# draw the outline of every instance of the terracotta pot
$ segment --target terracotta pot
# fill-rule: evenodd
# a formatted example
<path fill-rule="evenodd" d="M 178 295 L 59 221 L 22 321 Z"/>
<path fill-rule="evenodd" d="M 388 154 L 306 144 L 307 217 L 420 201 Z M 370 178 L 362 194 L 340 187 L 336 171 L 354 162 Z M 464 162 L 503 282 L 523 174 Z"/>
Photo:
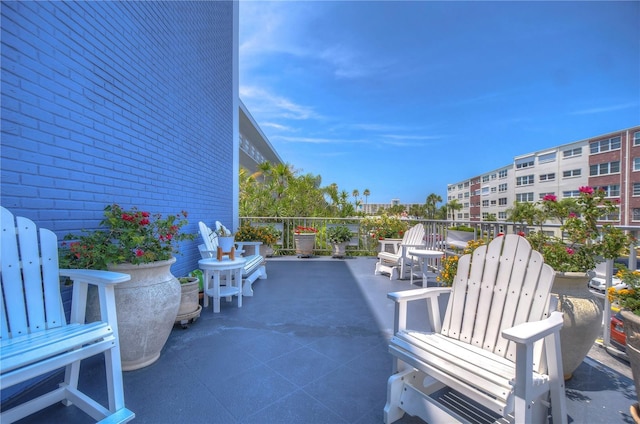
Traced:
<path fill-rule="evenodd" d="M 603 312 L 602 301 L 592 294 L 588 288 L 588 283 L 591 277 L 588 273 L 572 272 L 556 272 L 551 292 L 559 297 L 558 310 L 563 312 L 564 318 L 564 323 L 560 333 L 563 367 L 565 380 L 570 379 L 573 373 L 585 358 L 601 331 Z"/>
<path fill-rule="evenodd" d="M 160 353 L 168 338 L 175 322 L 180 303 L 181 290 L 179 281 L 170 273 L 170 267 L 177 260 L 173 258 L 169 260 L 137 265 L 127 264 L 109 265 L 108 270 L 125 273 L 131 275 L 131 280 L 117 285 L 115 289 L 116 305 L 122 367 L 124 371 L 136 370 L 152 364 L 160 357 Z M 94 321 L 100 313 L 97 290 L 89 293 L 87 308 L 87 321 Z"/>
<path fill-rule="evenodd" d="M 637 413 L 638 409 L 637 405 L 640 403 L 640 379 L 640 316 L 636 315 L 628 310 L 623 309 L 620 312 L 623 318 L 626 338 L 626 350 L 630 363 L 634 382 L 636 389 L 638 402 L 630 407 Z M 640 422 L 637 419 L 636 422 Z"/>
<path fill-rule="evenodd" d="M 295 246 L 297 255 L 303 257 L 308 257 L 313 255 L 313 251 L 315 243 L 316 233 L 302 233 L 300 234 L 295 234 L 294 237 Z"/>

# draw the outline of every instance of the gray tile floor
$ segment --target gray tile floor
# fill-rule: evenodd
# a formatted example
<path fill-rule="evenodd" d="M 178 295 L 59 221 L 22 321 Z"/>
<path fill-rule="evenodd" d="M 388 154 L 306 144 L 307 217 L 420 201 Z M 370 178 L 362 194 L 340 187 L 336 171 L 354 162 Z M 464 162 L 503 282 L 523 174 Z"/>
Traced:
<path fill-rule="evenodd" d="M 243 308 L 237 308 L 236 302 L 221 302 L 221 314 L 213 314 L 211 309 L 203 310 L 201 317 L 187 329 L 175 327 L 158 361 L 143 369 L 124 373 L 126 406 L 135 412 L 138 423 L 381 423 L 391 362 L 386 346 L 393 324 L 393 303 L 386 298 L 387 292 L 411 288 L 408 281 L 390 281 L 387 277 L 373 275 L 375 260 L 371 258 L 351 258 L 343 260 L 320 258 L 301 259 L 290 257 L 270 260 L 267 267 L 268 279 L 254 283 L 255 297 L 243 299 Z M 628 366 L 595 346 L 591 353 L 567 383 L 568 414 L 572 423 L 633 423 L 627 409 L 636 397 Z M 21 421 L 25 423 L 88 423 L 90 419 L 73 407 L 67 408 L 57 405 Z M 99 359 L 87 362 L 82 371 L 88 376 L 87 390 L 94 392 L 100 388 L 104 378 Z M 420 423 L 419 419 L 406 416 L 399 423 Z"/>

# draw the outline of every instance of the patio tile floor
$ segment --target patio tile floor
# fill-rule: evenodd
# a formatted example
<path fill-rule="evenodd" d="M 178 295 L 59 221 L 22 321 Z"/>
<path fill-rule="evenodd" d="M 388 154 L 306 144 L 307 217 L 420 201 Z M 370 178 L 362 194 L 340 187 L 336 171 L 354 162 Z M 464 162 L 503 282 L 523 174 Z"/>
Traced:
<path fill-rule="evenodd" d="M 391 362 L 386 346 L 393 324 L 393 303 L 385 297 L 387 292 L 410 289 L 409 281 L 390 281 L 387 277 L 373 275 L 375 259 L 361 257 L 342 260 L 317 257 L 306 259 L 288 257 L 270 259 L 267 266 L 268 279 L 254 282 L 255 297 L 243 298 L 243 308 L 237 308 L 236 300 L 221 303 L 221 313 L 213 315 L 211 307 L 202 311 L 201 317 L 186 329 L 175 326 L 158 362 L 142 369 L 124 373 L 126 404 L 136 415 L 135 423 L 381 423 Z M 595 347 L 567 384 L 568 414 L 572 423 L 633 423 L 628 411 L 635 398 L 635 390 L 627 364 Z M 90 423 L 91 419 L 73 407 L 55 405 L 20 422 L 25 423 Z M 84 387 L 92 393 L 102 389 L 104 378 L 100 359 L 93 359 L 83 364 L 83 373 L 91 375 Z M 421 419 L 405 416 L 399 423 L 421 423 Z"/>

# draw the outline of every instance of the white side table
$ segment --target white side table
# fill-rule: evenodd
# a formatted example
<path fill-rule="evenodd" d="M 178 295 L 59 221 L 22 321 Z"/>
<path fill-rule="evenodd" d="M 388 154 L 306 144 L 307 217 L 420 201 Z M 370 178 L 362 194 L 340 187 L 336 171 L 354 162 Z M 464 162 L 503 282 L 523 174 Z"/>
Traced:
<path fill-rule="evenodd" d="M 437 275 L 435 272 L 430 271 L 429 266 L 436 270 L 440 269 L 440 262 L 444 254 L 442 251 L 421 249 L 410 249 L 408 254 L 419 258 L 422 272 L 422 286 L 427 287 L 428 278 L 436 279 Z M 413 272 L 411 272 L 411 284 L 413 284 Z"/>
<path fill-rule="evenodd" d="M 213 297 L 213 313 L 220 313 L 220 298 L 225 297 L 230 298 L 234 295 L 238 297 L 238 308 L 242 307 L 242 270 L 247 260 L 243 258 L 237 258 L 233 260 L 225 259 L 219 261 L 216 257 L 198 260 L 199 268 L 204 271 L 204 293 L 203 306 L 206 308 L 209 302 L 209 297 Z M 225 286 L 220 286 L 220 274 L 225 272 L 227 285 Z"/>

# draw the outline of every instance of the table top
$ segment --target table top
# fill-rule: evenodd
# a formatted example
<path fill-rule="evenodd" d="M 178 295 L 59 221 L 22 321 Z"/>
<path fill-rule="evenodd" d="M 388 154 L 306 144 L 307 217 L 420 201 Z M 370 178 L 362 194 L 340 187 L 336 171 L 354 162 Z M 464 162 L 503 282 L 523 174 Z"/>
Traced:
<path fill-rule="evenodd" d="M 231 269 L 243 267 L 246 262 L 245 258 L 240 257 L 233 260 L 227 259 L 220 260 L 220 261 L 216 258 L 212 258 L 200 259 L 198 262 L 200 268 L 207 269 Z"/>
<path fill-rule="evenodd" d="M 436 250 L 420 249 L 410 249 L 407 254 L 414 256 L 435 257 L 440 257 L 444 255 L 444 252 Z"/>

